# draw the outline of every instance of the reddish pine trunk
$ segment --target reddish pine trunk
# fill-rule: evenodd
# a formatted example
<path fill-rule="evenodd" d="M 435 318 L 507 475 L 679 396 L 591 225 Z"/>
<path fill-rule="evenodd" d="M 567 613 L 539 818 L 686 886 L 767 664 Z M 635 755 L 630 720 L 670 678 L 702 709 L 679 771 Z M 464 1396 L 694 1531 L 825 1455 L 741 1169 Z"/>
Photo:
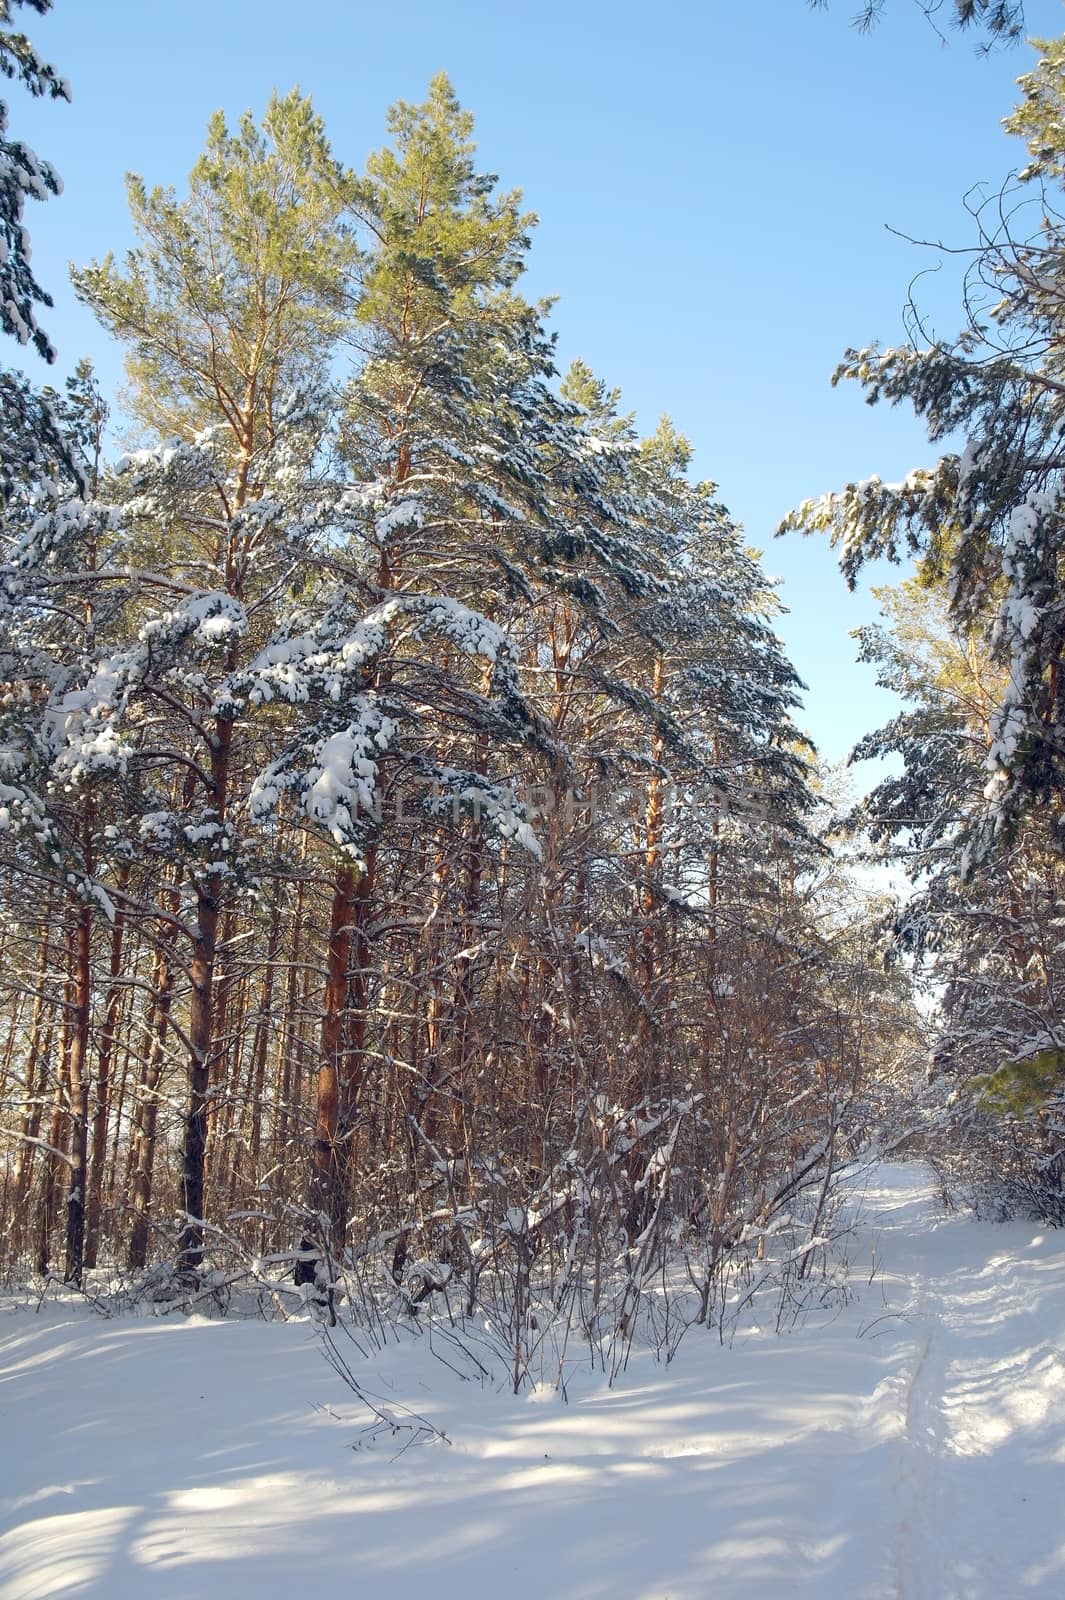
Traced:
<path fill-rule="evenodd" d="M 310 1208 L 325 1218 L 331 1247 L 338 1254 L 343 1248 L 352 1189 L 354 1124 L 364 1064 L 368 981 L 368 922 L 372 904 L 374 865 L 372 851 L 362 872 L 347 864 L 337 869 L 334 883 L 323 1008 L 316 1110 L 315 1169 Z"/>
<path fill-rule="evenodd" d="M 64 1276 L 66 1282 L 81 1286 L 84 1262 L 86 1190 L 88 1154 L 88 1044 L 90 1021 L 91 981 L 90 965 L 92 914 L 91 907 L 87 903 L 80 908 L 75 929 L 71 1030 L 68 1057 L 68 1074 L 71 1127 L 69 1183 L 67 1198 Z"/>
<path fill-rule="evenodd" d="M 52 1113 L 47 1141 L 49 1148 L 46 1159 L 43 1190 L 37 1230 L 37 1269 L 42 1276 L 49 1270 L 52 1237 L 59 1184 L 60 1169 L 64 1156 L 65 1111 L 67 1095 L 66 1072 L 68 1057 L 67 1045 L 64 1041 L 61 1056 L 61 1070 L 56 1074 Z"/>
<path fill-rule="evenodd" d="M 95 1267 L 97 1262 L 104 1176 L 106 1161 L 112 1066 L 115 1056 L 123 993 L 119 980 L 121 972 L 125 926 L 125 915 L 120 909 L 116 914 L 112 933 L 108 990 L 105 1007 L 104 1023 L 98 1058 L 96 1104 L 94 1113 L 86 1225 L 85 1266 Z M 122 874 L 120 885 L 123 889 L 128 881 L 128 868 Z"/>
<path fill-rule="evenodd" d="M 251 1053 L 249 1157 L 251 1181 L 256 1180 L 261 1149 L 265 1111 L 263 1102 L 273 1000 L 274 979 L 281 938 L 281 906 L 279 900 L 274 903 L 269 931 L 263 979 Z"/>
<path fill-rule="evenodd" d="M 133 1155 L 130 1188 L 134 1218 L 129 1242 L 128 1265 L 134 1272 L 146 1266 L 150 1225 L 158 1110 L 157 1090 L 165 1058 L 165 1042 L 173 991 L 173 967 L 169 949 L 164 945 L 157 953 L 154 970 L 148 1046 L 140 1079 L 133 1145 Z"/>
<path fill-rule="evenodd" d="M 42 1085 L 38 1065 L 48 1057 L 54 1032 L 53 1012 L 49 1012 L 47 1026 L 44 1022 L 46 1003 L 45 989 L 51 957 L 51 945 L 47 931 L 42 940 L 37 976 L 37 984 L 30 1024 L 30 1044 L 26 1062 L 22 1112 L 19 1125 L 20 1141 L 16 1149 L 13 1176 L 13 1210 L 16 1226 L 21 1237 L 20 1217 L 33 1165 L 33 1159 L 42 1116 Z"/>

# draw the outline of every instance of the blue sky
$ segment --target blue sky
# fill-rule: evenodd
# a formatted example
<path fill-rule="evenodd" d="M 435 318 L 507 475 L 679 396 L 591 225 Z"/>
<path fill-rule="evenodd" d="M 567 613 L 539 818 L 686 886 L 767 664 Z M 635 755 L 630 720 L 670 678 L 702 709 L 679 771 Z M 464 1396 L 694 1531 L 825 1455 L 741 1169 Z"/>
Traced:
<path fill-rule="evenodd" d="M 801 499 L 875 472 L 890 481 L 931 456 L 919 427 L 907 414 L 868 408 L 850 385 L 833 391 L 828 379 L 845 346 L 902 338 L 902 307 L 911 278 L 937 332 L 949 336 L 960 324 L 957 262 L 909 245 L 886 230 L 963 245 L 973 237 L 962 199 L 975 183 L 997 188 L 1024 152 L 999 126 L 1017 98 L 1014 81 L 1036 59 L 1028 46 L 981 56 L 967 35 L 942 44 L 910 0 L 893 0 L 871 37 L 848 26 L 857 0 L 833 0 L 828 11 L 811 12 L 803 0 L 661 0 L 656 6 L 604 0 L 410 0 L 401 8 L 343 0 L 293 6 L 280 0 L 58 0 L 48 19 L 28 18 L 35 42 L 73 83 L 74 104 L 37 105 L 11 90 L 12 131 L 54 162 L 65 181 L 64 197 L 30 209 L 35 268 L 58 302 L 45 320 L 65 371 L 90 354 L 108 392 L 121 383 L 121 356 L 66 287 L 66 266 L 131 244 L 122 180 L 127 169 L 179 188 L 200 150 L 211 110 L 260 112 L 271 89 L 300 85 L 324 116 L 337 155 L 355 168 L 384 138 L 385 108 L 396 99 L 421 100 L 431 74 L 443 68 L 476 118 L 482 162 L 541 216 L 524 291 L 560 297 L 553 316 L 562 364 L 578 354 L 613 386 L 647 431 L 666 410 L 696 444 L 695 471 L 713 481 L 783 584 L 780 631 L 810 691 L 802 722 L 832 761 L 893 710 L 866 667 L 855 664 L 850 630 L 876 615 L 869 596 L 849 595 L 823 542 L 771 536 L 780 517 Z M 1055 37 L 1065 22 L 1062 0 L 1028 0 L 1028 33 Z"/>

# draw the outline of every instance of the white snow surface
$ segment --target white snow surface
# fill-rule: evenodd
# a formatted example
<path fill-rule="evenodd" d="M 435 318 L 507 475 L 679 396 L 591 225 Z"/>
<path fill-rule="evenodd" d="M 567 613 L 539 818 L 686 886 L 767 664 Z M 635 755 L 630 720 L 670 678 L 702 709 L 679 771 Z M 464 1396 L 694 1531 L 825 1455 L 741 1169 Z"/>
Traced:
<path fill-rule="evenodd" d="M 573 1360 L 566 1404 L 548 1381 L 526 1395 L 460 1379 L 416 1336 L 364 1360 L 342 1339 L 360 1380 L 395 1414 L 408 1405 L 449 1437 L 397 1452 L 402 1436 L 364 1440 L 365 1412 L 321 1357 L 319 1332 L 306 1320 L 270 1324 L 180 1317 L 105 1320 L 65 1305 L 0 1302 L 0 1600 L 70 1596 L 282 1600 L 298 1594 L 533 1600 L 762 1600 L 815 1595 L 824 1600 L 1013 1600 L 1065 1595 L 1065 1240 L 1031 1224 L 987 1225 L 939 1210 L 927 1168 L 900 1163 L 875 1170 L 851 1247 L 854 1295 L 842 1309 L 819 1312 L 785 1335 L 749 1326 L 728 1349 L 703 1330 L 690 1331 L 670 1367 L 638 1352 L 614 1387 Z"/>

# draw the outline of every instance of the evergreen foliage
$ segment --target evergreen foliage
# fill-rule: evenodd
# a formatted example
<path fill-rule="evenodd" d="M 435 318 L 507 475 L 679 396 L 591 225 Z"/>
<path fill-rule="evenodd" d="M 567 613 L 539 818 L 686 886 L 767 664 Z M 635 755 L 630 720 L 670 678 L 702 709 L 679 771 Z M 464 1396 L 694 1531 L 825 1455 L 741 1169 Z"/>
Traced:
<path fill-rule="evenodd" d="M 1059 667 L 1065 636 L 1058 598 L 1063 551 L 1060 477 L 1063 416 L 1060 375 L 1062 222 L 1054 208 L 1053 99 L 1058 71 L 1052 58 L 1024 81 L 1027 101 L 1009 125 L 1029 139 L 1028 179 L 1045 178 L 1040 233 L 1021 242 L 1010 235 L 1009 207 L 1000 200 L 976 211 L 980 234 L 968 276 L 967 327 L 953 344 L 848 351 L 835 376 L 859 381 L 869 402 L 909 403 L 925 421 L 933 443 L 964 435 L 965 447 L 891 485 L 874 478 L 800 507 L 781 526 L 829 532 L 850 583 L 870 557 L 917 555 L 928 578 L 944 580 L 953 616 L 961 629 L 976 628 L 1000 671 L 1000 698 L 991 718 L 985 805 L 969 818 L 969 857 L 979 860 L 1012 834 L 1032 806 L 1049 805 L 1056 816 L 1063 777 L 1065 687 Z"/>
<path fill-rule="evenodd" d="M 54 169 L 22 142 L 8 138 L 9 114 L 7 102 L 0 98 L 0 333 L 10 335 L 22 346 L 32 346 L 40 357 L 52 363 L 56 351 L 35 317 L 37 306 L 52 306 L 51 296 L 38 282 L 30 265 L 30 233 L 24 218 L 26 199 L 43 200 L 60 192 L 60 180 Z M 68 471 L 74 463 L 65 452 L 63 428 L 53 413 L 48 398 L 38 395 L 23 375 L 0 368 L 0 512 L 19 481 L 34 477 L 59 458 Z M 42 16 L 50 8 L 51 0 L 0 0 L 0 75 L 17 82 L 35 96 L 70 100 L 69 85 L 37 54 L 27 36 L 14 28 L 14 8 L 25 4 Z"/>
<path fill-rule="evenodd" d="M 26 199 L 44 200 L 60 192 L 60 180 L 54 169 L 20 141 L 8 138 L 9 114 L 7 103 L 0 99 L 0 332 L 12 335 L 21 345 L 31 344 L 45 361 L 53 361 L 56 354 L 45 332 L 37 325 L 35 306 L 53 304 L 49 295 L 38 283 L 30 266 L 29 233 L 23 219 Z M 33 95 L 70 100 L 70 88 L 54 69 L 39 57 L 26 35 L 14 29 L 14 8 L 26 4 L 41 16 L 51 8 L 51 0 L 2 0 L 0 7 L 0 75 L 17 81 Z"/>
<path fill-rule="evenodd" d="M 917 578 L 880 596 L 890 626 L 860 630 L 861 653 L 905 705 L 889 725 L 861 741 L 856 757 L 894 756 L 902 772 L 882 780 L 854 817 L 884 857 L 905 863 L 915 887 L 896 924 L 896 942 L 925 970 L 938 996 L 934 1080 L 953 1087 L 943 1106 L 946 1133 L 939 1152 L 991 1206 L 1020 1208 L 1056 1222 L 1065 1219 L 1065 1128 L 1061 1114 L 1062 925 L 1063 763 L 1062 605 L 1065 511 L 1062 499 L 1062 216 L 1062 41 L 1043 41 L 1038 67 L 1019 81 L 1024 99 L 1005 127 L 1026 141 L 1030 159 L 1016 187 L 975 210 L 978 233 L 966 279 L 966 327 L 954 343 L 849 352 L 836 375 L 861 382 L 869 402 L 911 403 L 935 442 L 965 444 L 895 485 L 874 478 L 800 507 L 783 526 L 828 531 L 852 586 L 867 559 L 917 557 Z M 1042 223 L 1034 236 L 1019 240 L 1010 233 L 1018 194 L 1037 197 Z"/>
<path fill-rule="evenodd" d="M 971 28 L 986 30 L 990 44 L 1013 42 L 1022 36 L 1024 25 L 1024 0 L 912 0 L 933 25 L 938 25 L 939 16 L 946 9 L 950 22 L 961 31 Z M 880 19 L 885 9 L 886 0 L 864 0 L 854 18 L 855 25 L 864 31 L 871 29 Z M 807 0 L 813 9 L 826 9 L 830 0 Z"/>
<path fill-rule="evenodd" d="M 461 1278 L 466 1304 L 502 1294 L 520 1347 L 534 1277 L 555 1308 L 585 1302 L 627 1328 L 655 1272 L 680 1251 L 704 1322 L 732 1268 L 775 1226 L 795 1228 L 805 1275 L 839 1167 L 860 1143 L 871 1075 L 914 1031 L 896 976 L 883 973 L 873 922 L 833 868 L 812 783 L 814 754 L 794 723 L 802 687 L 774 632 L 774 588 L 711 484 L 690 479 L 691 446 L 666 417 L 642 440 L 615 390 L 580 362 L 559 379 L 544 307 L 519 293 L 534 218 L 476 166 L 472 120 L 440 75 L 423 103 L 392 108 L 388 143 L 358 175 L 337 161 L 309 100 L 274 95 L 262 123 L 213 119 L 185 195 L 129 180 L 137 248 L 75 272 L 76 291 L 124 346 L 141 446 L 111 464 L 101 458 L 104 410 L 87 371 L 49 408 L 57 435 L 8 473 L 4 539 L 2 821 L 9 940 L 37 973 L 26 1041 L 8 1052 L 2 1228 L 7 1259 L 49 1263 L 65 1194 L 64 1273 L 76 1283 L 98 1258 L 123 1261 L 157 1292 L 194 1298 L 222 1274 L 227 1251 L 270 1256 L 327 1317 L 365 1268 L 377 1295 L 411 1312 Z M 16 1032 L 24 987 L 2 991 Z"/>

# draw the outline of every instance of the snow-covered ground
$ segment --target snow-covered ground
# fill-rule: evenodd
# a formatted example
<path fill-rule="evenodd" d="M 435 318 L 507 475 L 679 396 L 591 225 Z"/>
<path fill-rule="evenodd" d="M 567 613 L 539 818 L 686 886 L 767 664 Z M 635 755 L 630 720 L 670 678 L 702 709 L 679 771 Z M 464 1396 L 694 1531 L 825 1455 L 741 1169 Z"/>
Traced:
<path fill-rule="evenodd" d="M 669 1368 L 638 1352 L 613 1389 L 598 1375 L 571 1373 L 568 1404 L 542 1390 L 524 1398 L 458 1377 L 420 1341 L 357 1361 L 360 1380 L 395 1414 L 406 1404 L 448 1435 L 395 1454 L 406 1435 L 366 1438 L 366 1415 L 324 1360 L 312 1324 L 101 1318 L 54 1304 L 34 1310 L 0 1301 L 0 1600 L 63 1596 L 284 1600 L 310 1592 L 396 1600 L 419 1596 L 554 1600 L 758 1600 L 807 1594 L 823 1600 L 1014 1600 L 1065 1595 L 1065 1238 L 1027 1225 L 991 1226 L 940 1213 L 925 1169 L 897 1164 L 876 1172 L 852 1251 L 854 1298 L 784 1335 L 748 1330 L 729 1350 L 705 1333 L 690 1332 Z"/>

